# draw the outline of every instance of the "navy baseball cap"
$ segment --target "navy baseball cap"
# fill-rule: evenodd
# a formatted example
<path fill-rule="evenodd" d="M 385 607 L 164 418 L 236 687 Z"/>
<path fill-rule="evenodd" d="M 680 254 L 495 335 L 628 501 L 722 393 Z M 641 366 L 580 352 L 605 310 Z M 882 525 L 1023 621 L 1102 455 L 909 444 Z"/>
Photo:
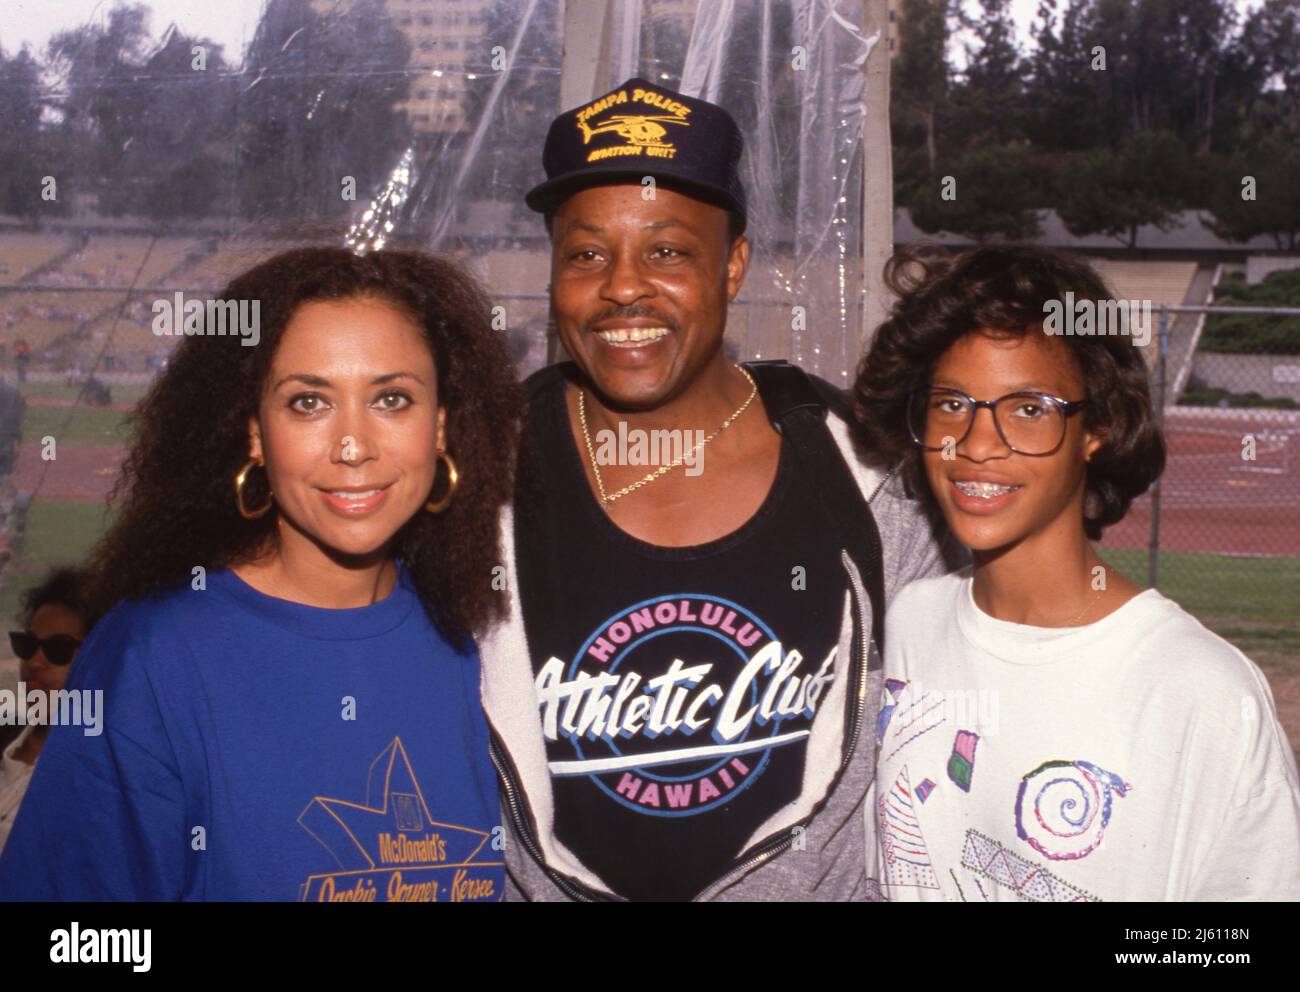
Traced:
<path fill-rule="evenodd" d="M 547 180 L 526 193 L 525 202 L 534 211 L 547 214 L 580 189 L 615 182 L 638 182 L 643 176 L 652 176 L 659 185 L 737 213 L 742 232 L 747 220 L 745 193 L 737 171 L 744 143 L 734 118 L 720 106 L 684 95 L 640 78 L 632 78 L 611 92 L 555 118 L 548 131 L 542 158 Z"/>

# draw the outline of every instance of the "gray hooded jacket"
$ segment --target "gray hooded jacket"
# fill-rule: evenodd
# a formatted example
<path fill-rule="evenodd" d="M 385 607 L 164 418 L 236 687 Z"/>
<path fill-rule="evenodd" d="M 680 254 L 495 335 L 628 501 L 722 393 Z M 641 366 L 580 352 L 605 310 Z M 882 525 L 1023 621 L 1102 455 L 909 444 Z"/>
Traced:
<path fill-rule="evenodd" d="M 850 662 L 836 665 L 834 677 L 812 722 L 802 783 L 797 799 L 774 814 L 749 838 L 736 865 L 698 894 L 697 900 L 856 900 L 870 898 L 864 815 L 868 814 L 875 769 L 875 726 L 882 686 L 881 662 L 871 638 L 871 608 L 858 563 L 843 549 L 840 557 L 849 579 L 836 657 Z M 555 838 L 552 788 L 530 654 L 517 589 L 513 516 L 508 506 L 501 515 L 500 532 L 511 604 L 506 619 L 481 638 L 482 696 L 491 729 L 492 755 L 502 786 L 502 815 L 506 830 L 507 898 L 539 901 L 616 899 L 604 881 Z M 881 537 L 886 604 L 906 582 L 949 571 L 958 563 L 951 550 L 942 550 L 918 502 L 906 497 L 899 480 L 864 465 L 855 456 L 845 421 L 829 410 L 825 422 L 873 513 Z"/>

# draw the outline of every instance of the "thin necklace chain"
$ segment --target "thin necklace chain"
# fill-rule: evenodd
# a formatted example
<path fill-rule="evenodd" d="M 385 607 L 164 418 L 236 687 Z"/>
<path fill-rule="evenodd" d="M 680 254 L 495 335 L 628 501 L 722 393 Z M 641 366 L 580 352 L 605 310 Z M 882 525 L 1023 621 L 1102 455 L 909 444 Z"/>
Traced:
<path fill-rule="evenodd" d="M 579 389 L 579 416 L 584 438 L 603 507 L 661 477 L 684 462 L 686 456 L 685 452 L 671 463 L 662 466 L 642 479 L 622 488 L 611 494 L 607 494 L 594 452 L 585 412 L 585 390 Z M 732 363 L 751 385 L 750 393 L 741 406 L 716 429 L 693 448 L 692 453 L 698 452 L 732 424 L 746 409 L 757 394 L 757 385 L 750 373 L 740 365 Z"/>
<path fill-rule="evenodd" d="M 1092 609 L 1104 594 L 1106 590 L 1104 582 L 1102 586 L 1090 600 L 1085 605 L 1083 609 L 1062 626 L 1069 627 L 1076 626 L 1078 622 Z M 1105 574 L 1106 565 L 1102 564 L 1103 574 Z"/>

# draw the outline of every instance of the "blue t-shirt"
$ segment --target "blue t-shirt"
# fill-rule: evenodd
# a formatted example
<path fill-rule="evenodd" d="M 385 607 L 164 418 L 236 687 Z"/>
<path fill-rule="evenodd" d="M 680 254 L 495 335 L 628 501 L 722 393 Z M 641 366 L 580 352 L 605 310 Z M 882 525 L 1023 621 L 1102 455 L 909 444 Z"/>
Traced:
<path fill-rule="evenodd" d="M 81 726 L 53 726 L 0 861 L 0 899 L 415 901 L 501 900 L 505 888 L 497 792 L 479 694 L 479 655 L 455 651 L 428 620 L 406 569 L 399 564 L 397 582 L 389 596 L 370 606 L 333 610 L 293 603 L 258 592 L 228 569 L 207 574 L 206 590 L 183 589 L 158 600 L 122 602 L 96 626 L 81 649 L 66 688 L 102 691 L 102 733 L 88 737 Z"/>

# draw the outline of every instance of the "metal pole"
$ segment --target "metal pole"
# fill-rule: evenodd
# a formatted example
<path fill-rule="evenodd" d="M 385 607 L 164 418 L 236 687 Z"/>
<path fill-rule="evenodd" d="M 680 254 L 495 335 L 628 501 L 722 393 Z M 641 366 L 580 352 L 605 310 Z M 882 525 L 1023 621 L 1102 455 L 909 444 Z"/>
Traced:
<path fill-rule="evenodd" d="M 1158 335 L 1158 353 L 1156 369 L 1156 401 L 1154 405 L 1157 426 L 1163 428 L 1166 399 L 1166 375 L 1169 322 L 1169 310 L 1162 306 L 1159 310 Z M 1159 528 L 1161 505 L 1162 481 L 1158 476 L 1152 488 L 1148 553 L 1148 587 L 1156 588 L 1158 578 Z"/>
<path fill-rule="evenodd" d="M 559 112 L 580 105 L 611 88 L 612 5 L 605 0 L 563 0 L 563 30 Z M 566 358 L 558 336 L 549 336 L 547 343 L 547 364 L 553 364 Z"/>
<path fill-rule="evenodd" d="M 862 137 L 863 161 L 861 213 L 862 276 L 864 287 L 862 316 L 857 349 L 851 351 L 854 359 L 868 346 L 875 329 L 885 318 L 894 300 L 884 284 L 883 269 L 894 249 L 892 149 L 889 120 L 891 63 L 888 37 L 889 25 L 887 0 L 863 0 L 864 34 L 876 33 L 878 37 L 864 64 L 865 76 L 865 112 Z M 849 377 L 854 371 L 851 366 L 845 373 Z"/>

